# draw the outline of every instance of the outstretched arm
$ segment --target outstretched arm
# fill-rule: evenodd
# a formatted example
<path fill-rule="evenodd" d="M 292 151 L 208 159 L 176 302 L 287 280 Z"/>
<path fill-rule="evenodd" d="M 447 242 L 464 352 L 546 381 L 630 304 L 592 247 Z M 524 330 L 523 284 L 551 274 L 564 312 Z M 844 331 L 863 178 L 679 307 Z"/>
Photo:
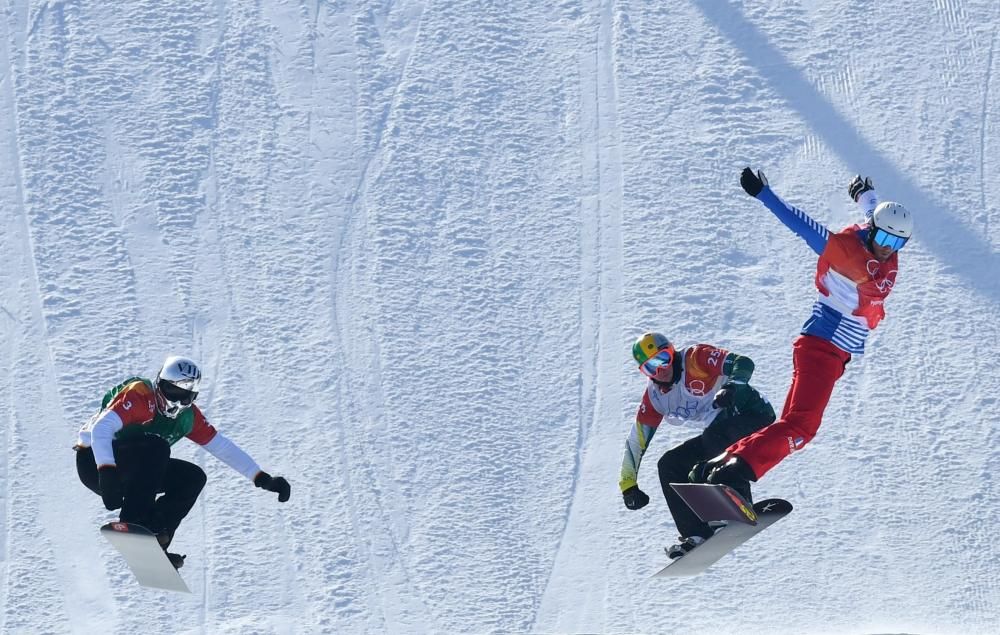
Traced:
<path fill-rule="evenodd" d="M 645 392 L 637 413 L 635 423 L 630 429 L 629 435 L 626 440 L 626 446 L 623 457 L 619 484 L 626 507 L 633 510 L 643 508 L 649 501 L 648 496 L 640 490 L 637 483 L 638 471 L 643 456 L 662 419 L 662 415 L 654 408 L 647 391 Z"/>
<path fill-rule="evenodd" d="M 627 490 L 637 485 L 637 478 L 639 466 L 649 443 L 656 431 L 655 427 L 648 426 L 636 421 L 630 430 L 629 436 L 626 440 L 626 445 L 622 462 L 619 486 L 623 493 Z"/>
<path fill-rule="evenodd" d="M 856 202 L 863 212 L 865 223 L 869 222 L 878 203 L 878 197 L 872 181 L 870 177 L 866 177 L 862 178 L 861 175 L 856 175 L 849 184 L 848 189 L 849 196 Z"/>
<path fill-rule="evenodd" d="M 206 420 L 200 410 L 195 405 L 195 421 L 193 429 L 187 436 L 221 461 L 253 482 L 255 486 L 279 494 L 279 502 L 286 502 L 290 496 L 290 486 L 284 477 L 273 477 L 262 469 L 245 451 L 217 430 Z"/>
<path fill-rule="evenodd" d="M 769 186 L 766 178 L 761 171 L 754 172 L 748 167 L 742 171 L 740 181 L 743 188 L 747 193 L 761 201 L 777 218 L 797 235 L 801 237 L 818 255 L 822 254 L 829 236 L 829 230 L 801 210 L 787 204 L 774 193 Z"/>
<path fill-rule="evenodd" d="M 260 466 L 243 450 L 220 432 L 216 432 L 213 438 L 202 446 L 207 451 L 234 470 L 238 472 L 248 479 L 252 481 L 261 470 Z"/>
<path fill-rule="evenodd" d="M 279 494 L 279 502 L 286 502 L 290 496 L 290 487 L 286 479 L 282 477 L 274 477 L 262 470 L 249 455 L 221 433 L 217 432 L 213 438 L 202 447 L 236 471 L 240 473 L 253 482 L 255 486 Z"/>

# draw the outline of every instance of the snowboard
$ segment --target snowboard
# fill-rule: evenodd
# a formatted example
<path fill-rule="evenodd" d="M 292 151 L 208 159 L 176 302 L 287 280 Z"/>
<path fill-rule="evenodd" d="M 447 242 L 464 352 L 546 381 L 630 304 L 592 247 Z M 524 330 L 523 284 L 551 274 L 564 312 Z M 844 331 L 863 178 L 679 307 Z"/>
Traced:
<path fill-rule="evenodd" d="M 782 499 L 766 499 L 751 505 L 732 489 L 724 485 L 696 484 L 671 484 L 671 486 L 701 520 L 716 528 L 715 534 L 691 551 L 669 563 L 652 577 L 686 577 L 701 574 L 730 552 L 790 513 L 793 505 Z"/>
<path fill-rule="evenodd" d="M 111 522 L 101 526 L 101 534 L 121 553 L 140 586 L 180 592 L 191 593 L 186 584 L 172 564 L 153 533 L 144 527 L 136 524 L 117 522 Z"/>

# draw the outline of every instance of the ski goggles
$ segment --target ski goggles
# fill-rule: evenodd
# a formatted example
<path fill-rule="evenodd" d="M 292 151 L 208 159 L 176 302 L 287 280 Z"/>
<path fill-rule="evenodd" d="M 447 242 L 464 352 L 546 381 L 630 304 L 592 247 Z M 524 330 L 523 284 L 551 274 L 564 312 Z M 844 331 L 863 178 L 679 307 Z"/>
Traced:
<path fill-rule="evenodd" d="M 167 401 L 181 404 L 187 406 L 191 405 L 197 397 L 198 392 L 188 390 L 177 386 L 161 379 L 158 383 L 159 391 Z"/>
<path fill-rule="evenodd" d="M 640 365 L 640 371 L 649 378 L 655 378 L 660 370 L 670 365 L 672 361 L 674 353 L 671 349 L 663 349 L 658 352 Z"/>
<path fill-rule="evenodd" d="M 874 244 L 884 247 L 891 248 L 894 252 L 900 249 L 907 243 L 908 238 L 895 235 L 876 227 L 872 239 Z"/>

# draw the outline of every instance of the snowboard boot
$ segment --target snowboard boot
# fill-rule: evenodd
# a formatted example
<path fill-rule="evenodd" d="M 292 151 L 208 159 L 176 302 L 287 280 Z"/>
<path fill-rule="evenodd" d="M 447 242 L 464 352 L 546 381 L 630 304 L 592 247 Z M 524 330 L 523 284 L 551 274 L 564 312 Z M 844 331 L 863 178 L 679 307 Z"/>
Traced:
<path fill-rule="evenodd" d="M 705 482 L 716 485 L 727 485 L 741 495 L 747 502 L 752 504 L 751 481 L 756 481 L 756 477 L 749 465 L 737 455 L 726 455 L 718 462 L 714 459 L 708 463 L 711 467 Z"/>
<path fill-rule="evenodd" d="M 692 536 L 688 537 L 679 537 L 680 542 L 665 549 L 667 556 L 672 560 L 683 556 L 705 542 L 706 538 L 699 536 Z"/>
<path fill-rule="evenodd" d="M 161 547 L 165 550 L 169 546 L 172 541 L 173 533 L 165 530 L 160 532 L 156 533 L 157 540 Z"/>
<path fill-rule="evenodd" d="M 180 569 L 184 564 L 185 558 L 186 560 L 186 555 L 179 554 L 170 552 L 165 552 L 170 562 L 174 567 L 176 569 Z"/>
<path fill-rule="evenodd" d="M 156 534 L 158 542 L 175 569 L 180 569 L 183 565 L 187 555 L 183 555 L 166 551 L 172 540 L 174 532 L 164 531 Z"/>

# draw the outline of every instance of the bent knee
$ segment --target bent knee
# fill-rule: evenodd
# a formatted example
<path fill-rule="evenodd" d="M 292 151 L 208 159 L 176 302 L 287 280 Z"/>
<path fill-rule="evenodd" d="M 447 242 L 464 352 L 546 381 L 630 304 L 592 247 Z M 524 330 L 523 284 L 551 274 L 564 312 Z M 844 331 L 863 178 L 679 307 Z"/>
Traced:
<path fill-rule="evenodd" d="M 192 486 L 196 487 L 198 491 L 201 491 L 207 483 L 207 475 L 203 469 L 196 465 L 192 465 L 194 469 L 191 474 L 191 478 Z"/>
<path fill-rule="evenodd" d="M 186 491 L 197 494 L 203 489 L 207 482 L 207 476 L 204 470 L 198 465 L 185 461 L 177 459 L 172 461 L 171 474 L 170 478 L 181 488 Z"/>
<path fill-rule="evenodd" d="M 659 474 L 662 480 L 669 482 L 676 482 L 680 480 L 686 481 L 688 472 L 691 466 L 689 465 L 684 465 L 677 455 L 668 451 L 662 455 L 657 464 Z"/>
<path fill-rule="evenodd" d="M 812 440 L 816 435 L 822 420 L 821 416 L 818 416 L 811 413 L 800 413 L 792 412 L 777 423 L 781 423 L 781 428 L 786 431 L 789 436 L 801 437 L 806 442 Z"/>
<path fill-rule="evenodd" d="M 816 429 L 806 429 L 790 427 L 785 429 L 785 435 L 788 441 L 790 453 L 803 449 L 803 447 L 815 438 L 816 434 Z"/>

